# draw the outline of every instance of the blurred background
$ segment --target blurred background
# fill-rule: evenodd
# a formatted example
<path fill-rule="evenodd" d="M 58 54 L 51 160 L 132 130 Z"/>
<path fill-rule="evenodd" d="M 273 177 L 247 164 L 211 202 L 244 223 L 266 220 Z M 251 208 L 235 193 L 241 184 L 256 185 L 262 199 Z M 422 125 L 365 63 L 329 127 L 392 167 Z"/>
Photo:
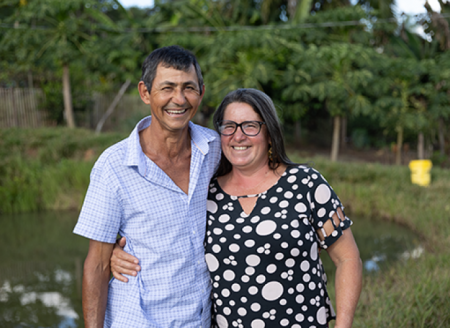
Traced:
<path fill-rule="evenodd" d="M 72 233 L 89 181 L 89 175 L 95 161 L 104 149 L 127 136 L 140 119 L 150 114 L 150 109 L 142 103 L 136 88 L 141 76 L 141 64 L 151 50 L 176 43 L 197 55 L 205 80 L 206 94 L 193 122 L 211 128 L 214 109 L 229 91 L 242 87 L 261 89 L 273 99 L 282 122 L 290 159 L 315 166 L 326 177 L 346 207 L 346 213 L 354 222 L 352 230 L 359 247 L 364 266 L 364 287 L 355 317 L 354 327 L 450 327 L 450 202 L 450 27 L 450 0 L 159 0 L 155 1 L 123 0 L 0 0 L 0 214 L 2 249 L 0 253 L 0 327 L 83 327 L 81 304 L 82 267 L 89 241 Z M 334 298 L 333 266 L 326 254 L 321 252 L 329 280 L 330 295 Z"/>
<path fill-rule="evenodd" d="M 449 135 L 446 127 L 449 123 L 450 30 L 448 24 L 450 5 L 447 1 L 337 0 L 179 1 L 114 1 L 2 0 L 0 7 L 0 127 L 74 126 L 107 131 L 130 131 L 137 120 L 150 113 L 138 97 L 136 86 L 139 80 L 142 61 L 154 48 L 174 44 L 178 44 L 194 52 L 202 67 L 207 90 L 202 106 L 194 120 L 201 125 L 211 126 L 212 113 L 226 93 L 239 87 L 249 87 L 261 89 L 273 98 L 283 122 L 286 139 L 297 146 L 327 148 L 334 161 L 348 147 L 359 150 L 377 149 L 381 162 L 403 164 L 414 158 L 432 158 L 434 164 L 448 167 Z M 112 114 L 103 122 L 102 117 L 113 103 Z"/>

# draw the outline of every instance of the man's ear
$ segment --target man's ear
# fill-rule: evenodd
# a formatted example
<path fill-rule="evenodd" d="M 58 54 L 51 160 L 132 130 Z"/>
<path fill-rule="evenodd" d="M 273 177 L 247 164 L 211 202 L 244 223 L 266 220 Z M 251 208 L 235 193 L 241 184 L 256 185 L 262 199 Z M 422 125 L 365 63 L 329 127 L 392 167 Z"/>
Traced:
<path fill-rule="evenodd" d="M 138 85 L 138 89 L 140 96 L 142 100 L 145 104 L 150 104 L 150 95 L 148 90 L 143 81 L 140 81 Z"/>
<path fill-rule="evenodd" d="M 201 88 L 202 90 L 201 96 L 201 100 L 200 101 L 203 99 L 205 92 L 205 85 L 203 84 Z"/>

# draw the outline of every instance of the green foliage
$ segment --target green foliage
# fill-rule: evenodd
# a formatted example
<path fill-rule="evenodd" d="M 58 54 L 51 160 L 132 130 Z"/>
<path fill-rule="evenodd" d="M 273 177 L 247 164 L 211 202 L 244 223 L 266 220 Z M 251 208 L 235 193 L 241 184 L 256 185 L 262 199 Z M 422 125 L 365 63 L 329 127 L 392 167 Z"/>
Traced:
<path fill-rule="evenodd" d="M 0 129 L 0 213 L 8 213 L 32 211 L 38 211 L 46 209 L 78 209 L 89 181 L 89 173 L 96 158 L 107 147 L 125 137 L 119 134 L 104 134 L 96 137 L 93 132 L 79 129 L 69 133 L 68 129 L 58 128 L 30 130 L 20 129 Z"/>
<path fill-rule="evenodd" d="M 275 101 L 282 121 L 288 124 L 315 121 L 324 109 L 324 115 L 346 117 L 351 128 L 362 117 L 366 117 L 391 139 L 399 129 L 412 138 L 420 132 L 425 134 L 427 140 L 432 140 L 438 128 L 436 122 L 442 119 L 448 124 L 450 103 L 449 96 L 450 61 L 448 51 L 442 48 L 446 35 L 431 12 L 417 22 L 407 19 L 401 27 L 393 19 L 392 0 L 375 1 L 365 0 L 353 1 L 343 0 L 297 1 L 275 0 L 246 2 L 231 0 L 205 0 L 157 1 L 151 9 L 123 8 L 118 1 L 78 0 L 74 1 L 46 0 L 25 2 L 11 1 L 3 4 L 4 11 L 0 17 L 5 32 L 0 37 L 0 83 L 5 86 L 29 85 L 30 76 L 36 87 L 44 88 L 51 120 L 60 125 L 63 121 L 61 92 L 49 90 L 61 86 L 61 64 L 69 61 L 70 67 L 76 117 L 82 115 L 93 106 L 88 99 L 93 91 L 115 92 L 126 79 L 137 81 L 140 75 L 140 65 L 149 52 L 158 47 L 177 44 L 193 51 L 201 63 L 207 91 L 200 111 L 202 124 L 207 124 L 213 111 L 226 93 L 239 87 L 250 87 L 263 90 Z M 418 24 L 424 24 L 430 17 L 434 21 L 424 26 L 431 43 L 412 32 Z"/>

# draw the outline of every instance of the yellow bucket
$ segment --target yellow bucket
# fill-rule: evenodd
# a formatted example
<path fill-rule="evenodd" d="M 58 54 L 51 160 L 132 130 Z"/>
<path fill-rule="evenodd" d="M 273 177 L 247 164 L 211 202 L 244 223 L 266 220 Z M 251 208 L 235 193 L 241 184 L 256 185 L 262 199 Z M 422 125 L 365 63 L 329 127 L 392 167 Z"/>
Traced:
<path fill-rule="evenodd" d="M 432 162 L 429 160 L 414 160 L 409 162 L 409 167 L 411 171 L 411 180 L 413 184 L 416 184 L 421 186 L 425 186 L 425 187 L 429 185 L 431 180 L 430 173 L 430 171 L 432 167 Z"/>

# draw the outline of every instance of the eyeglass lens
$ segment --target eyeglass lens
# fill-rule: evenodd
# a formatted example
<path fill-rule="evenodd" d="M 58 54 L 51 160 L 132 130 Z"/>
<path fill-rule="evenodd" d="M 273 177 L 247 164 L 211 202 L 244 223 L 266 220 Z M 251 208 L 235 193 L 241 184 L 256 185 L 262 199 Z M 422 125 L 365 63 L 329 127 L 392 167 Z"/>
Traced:
<path fill-rule="evenodd" d="M 235 122 L 231 121 L 224 121 L 219 124 L 219 130 L 222 135 L 230 136 L 231 135 L 235 133 L 238 127 L 241 127 L 243 133 L 249 136 L 255 136 L 259 133 L 261 129 L 261 125 L 265 123 L 264 122 L 252 121 L 246 121 L 239 124 Z"/>

